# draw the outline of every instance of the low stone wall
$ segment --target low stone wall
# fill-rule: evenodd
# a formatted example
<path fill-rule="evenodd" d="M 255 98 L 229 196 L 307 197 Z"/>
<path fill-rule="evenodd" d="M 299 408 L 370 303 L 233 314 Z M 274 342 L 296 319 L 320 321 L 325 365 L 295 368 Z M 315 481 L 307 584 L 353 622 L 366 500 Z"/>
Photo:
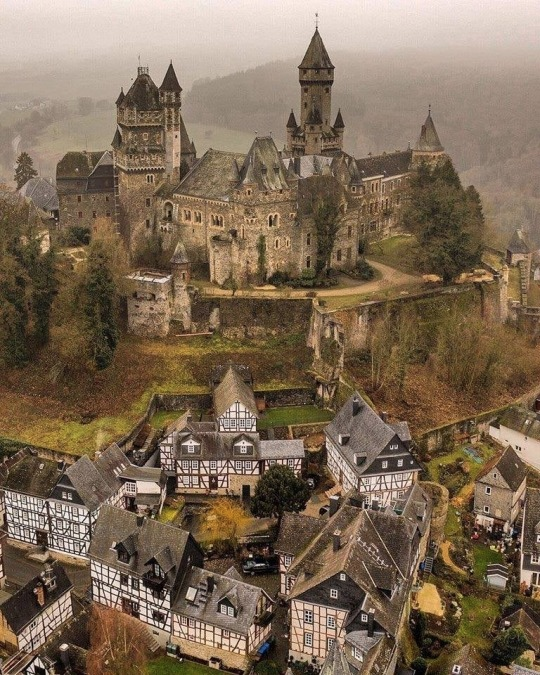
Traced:
<path fill-rule="evenodd" d="M 432 500 L 433 506 L 431 522 L 431 540 L 435 541 L 438 545 L 444 540 L 444 531 L 449 505 L 449 493 L 447 488 L 434 482 L 421 481 L 420 485 L 424 491 L 428 493 Z"/>
<path fill-rule="evenodd" d="M 269 390 L 255 390 L 255 397 L 264 399 L 268 407 L 279 407 L 309 405 L 315 404 L 316 393 L 314 389 L 309 387 L 303 388 L 293 388 Z"/>

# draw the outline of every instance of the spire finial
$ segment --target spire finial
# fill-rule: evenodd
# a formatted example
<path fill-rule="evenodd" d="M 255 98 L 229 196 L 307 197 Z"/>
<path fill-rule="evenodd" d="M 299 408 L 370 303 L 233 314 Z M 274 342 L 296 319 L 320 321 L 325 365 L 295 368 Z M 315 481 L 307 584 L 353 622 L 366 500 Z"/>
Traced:
<path fill-rule="evenodd" d="M 428 107 L 428 116 L 432 115 L 431 114 L 431 104 L 429 104 Z"/>
<path fill-rule="evenodd" d="M 318 12 L 315 13 L 315 18 L 316 30 L 318 30 Z"/>
<path fill-rule="evenodd" d="M 140 68 L 141 64 L 141 57 L 139 53 L 138 58 L 138 65 Z"/>

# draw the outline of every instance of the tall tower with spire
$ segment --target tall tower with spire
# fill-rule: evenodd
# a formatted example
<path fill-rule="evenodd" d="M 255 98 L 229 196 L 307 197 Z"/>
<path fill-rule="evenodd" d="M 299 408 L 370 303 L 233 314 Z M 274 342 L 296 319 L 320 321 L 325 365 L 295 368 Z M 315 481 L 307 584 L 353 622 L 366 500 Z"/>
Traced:
<path fill-rule="evenodd" d="M 340 110 L 333 125 L 331 121 L 331 91 L 334 80 L 334 68 L 317 27 L 306 52 L 299 66 L 299 81 L 301 90 L 300 105 L 300 120 L 298 124 L 292 110 L 287 125 L 287 142 L 285 150 L 287 155 L 296 156 L 308 154 L 318 154 L 329 155 L 338 154 L 342 150 L 344 125 Z"/>
<path fill-rule="evenodd" d="M 165 156 L 166 174 L 173 180 L 179 181 L 180 176 L 181 146 L 180 120 L 181 98 L 181 93 L 182 89 L 178 81 L 173 65 L 171 60 L 162 84 L 159 89 L 159 99 L 164 111 Z"/>
<path fill-rule="evenodd" d="M 438 161 L 446 156 L 444 148 L 441 143 L 432 118 L 430 105 L 428 108 L 428 115 L 421 129 L 420 135 L 413 151 L 413 163 L 417 163 L 423 161 L 432 163 Z"/>

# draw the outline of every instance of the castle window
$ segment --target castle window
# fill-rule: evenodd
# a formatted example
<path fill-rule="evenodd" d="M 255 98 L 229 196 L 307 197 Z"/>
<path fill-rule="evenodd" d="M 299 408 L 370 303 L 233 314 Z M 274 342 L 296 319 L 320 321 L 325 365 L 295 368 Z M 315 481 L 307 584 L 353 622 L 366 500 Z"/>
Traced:
<path fill-rule="evenodd" d="M 304 89 L 304 93 L 308 93 L 308 87 L 305 87 Z"/>
<path fill-rule="evenodd" d="M 310 269 L 311 267 L 311 257 L 309 256 L 307 257 L 306 258 L 306 269 Z"/>
<path fill-rule="evenodd" d="M 146 202 L 146 207 L 150 207 L 151 205 L 151 200 L 150 198 L 146 198 L 145 204 Z"/>
<path fill-rule="evenodd" d="M 351 247 L 348 247 L 347 250 L 347 260 L 350 260 L 352 256 L 352 251 Z"/>
<path fill-rule="evenodd" d="M 79 195 L 77 197 L 77 201 L 79 204 L 82 200 L 82 197 L 83 196 Z"/>
<path fill-rule="evenodd" d="M 325 93 L 328 93 L 326 94 L 330 93 L 330 88 L 328 87 L 325 88 Z"/>
<path fill-rule="evenodd" d="M 148 229 L 152 226 L 151 225 L 150 219 L 146 219 L 145 224 L 146 224 L 146 228 Z"/>
<path fill-rule="evenodd" d="M 142 134 L 143 140 L 147 141 L 149 137 L 148 133 L 144 133 Z"/>
<path fill-rule="evenodd" d="M 202 221 L 202 213 L 199 211 L 195 211 L 194 214 L 194 221 L 197 223 L 201 223 Z"/>
<path fill-rule="evenodd" d="M 352 235 L 352 226 L 348 226 L 348 237 L 350 238 Z"/>
<path fill-rule="evenodd" d="M 306 237 L 306 245 L 309 246 L 311 245 L 311 233 L 308 233 Z"/>
<path fill-rule="evenodd" d="M 271 227 L 280 225 L 279 224 L 279 215 L 277 214 L 270 214 L 268 217 L 268 225 Z"/>
<path fill-rule="evenodd" d="M 304 109 L 307 109 L 307 102 L 304 102 Z"/>
<path fill-rule="evenodd" d="M 80 211 L 78 213 L 78 218 L 82 218 L 83 217 L 83 213 L 84 212 Z"/>
<path fill-rule="evenodd" d="M 382 189 L 381 187 L 382 193 L 384 193 L 386 192 L 386 184 L 382 184 Z"/>
<path fill-rule="evenodd" d="M 152 174 L 147 174 L 146 177 L 146 182 L 149 184 L 153 184 L 154 182 L 154 175 Z"/>
<path fill-rule="evenodd" d="M 401 198 L 399 194 L 396 198 L 396 204 L 399 205 L 400 203 Z"/>
<path fill-rule="evenodd" d="M 342 259 L 342 253 L 341 249 L 338 249 L 336 253 L 336 259 L 339 263 Z"/>
<path fill-rule="evenodd" d="M 246 191 L 247 195 L 250 196 L 251 196 L 252 192 L 252 190 L 248 188 Z"/>
<path fill-rule="evenodd" d="M 111 216 L 111 212 L 109 211 L 106 212 L 106 217 L 110 217 Z"/>
<path fill-rule="evenodd" d="M 95 211 L 92 212 L 92 217 L 95 218 L 97 218 L 97 212 Z"/>
<path fill-rule="evenodd" d="M 290 239 L 287 237 L 285 240 L 285 246 L 288 248 L 290 248 Z"/>
<path fill-rule="evenodd" d="M 352 186 L 351 189 L 352 192 L 355 193 L 356 193 L 356 186 Z"/>
<path fill-rule="evenodd" d="M 191 211 L 189 210 L 184 210 L 184 220 L 187 221 L 191 221 Z"/>
<path fill-rule="evenodd" d="M 328 75 L 331 75 L 331 69 L 328 69 L 327 72 Z"/>
<path fill-rule="evenodd" d="M 280 243 L 280 242 L 279 238 L 276 238 L 274 244 L 276 249 L 279 249 Z"/>
<path fill-rule="evenodd" d="M 375 189 L 375 183 L 372 183 L 371 186 L 371 192 L 374 193 Z"/>

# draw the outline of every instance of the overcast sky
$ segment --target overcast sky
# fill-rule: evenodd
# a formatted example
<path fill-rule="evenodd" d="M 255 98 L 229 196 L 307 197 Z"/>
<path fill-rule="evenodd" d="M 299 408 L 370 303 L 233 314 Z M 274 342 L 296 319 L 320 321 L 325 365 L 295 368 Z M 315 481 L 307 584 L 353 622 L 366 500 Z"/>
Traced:
<path fill-rule="evenodd" d="M 318 10 L 320 31 L 329 50 L 379 50 L 434 47 L 471 48 L 536 48 L 540 31 L 540 0 L 327 0 L 323 3 L 318 0 L 0 0 L 0 65 L 26 58 L 37 58 L 41 61 L 57 60 L 60 55 L 72 58 L 92 58 L 100 68 L 107 68 L 107 54 L 121 54 L 135 63 L 139 52 L 143 63 L 151 63 L 156 55 L 167 54 L 184 67 L 203 61 L 209 65 L 209 76 L 302 54 L 314 28 L 314 15 Z"/>

